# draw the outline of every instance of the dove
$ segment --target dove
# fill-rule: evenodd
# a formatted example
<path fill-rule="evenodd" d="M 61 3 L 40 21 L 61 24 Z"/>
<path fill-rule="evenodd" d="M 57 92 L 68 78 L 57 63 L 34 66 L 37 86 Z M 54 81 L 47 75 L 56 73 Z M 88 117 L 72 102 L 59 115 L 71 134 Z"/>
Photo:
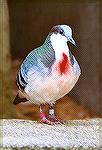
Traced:
<path fill-rule="evenodd" d="M 32 50 L 26 57 L 22 63 L 19 70 L 17 75 L 16 82 L 18 88 L 18 92 L 17 95 L 14 100 L 13 104 L 16 105 L 22 102 L 24 102 L 28 101 L 33 104 L 39 105 L 39 113 L 40 121 L 43 123 L 49 124 L 53 124 L 59 122 L 60 122 L 58 118 L 56 116 L 54 108 L 54 103 L 55 105 L 56 101 L 63 97 L 70 92 L 75 85 L 78 80 L 81 73 L 81 70 L 79 65 L 76 59 L 69 48 L 68 43 L 69 42 L 73 44 L 74 45 L 76 45 L 75 41 L 72 36 L 72 29 L 67 25 L 55 25 L 50 31 L 48 35 L 43 44 L 39 47 Z M 50 105 L 49 106 L 49 115 L 47 116 L 44 111 L 42 107 L 46 104 Z"/>

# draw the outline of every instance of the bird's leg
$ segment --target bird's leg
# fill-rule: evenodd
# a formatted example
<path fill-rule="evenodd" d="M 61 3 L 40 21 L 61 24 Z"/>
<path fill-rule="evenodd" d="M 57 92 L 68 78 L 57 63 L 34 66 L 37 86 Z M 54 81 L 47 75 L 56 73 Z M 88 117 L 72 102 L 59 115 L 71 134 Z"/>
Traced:
<path fill-rule="evenodd" d="M 49 114 L 48 118 L 53 118 L 51 119 L 55 118 L 55 112 L 54 105 L 49 105 Z"/>
<path fill-rule="evenodd" d="M 48 120 L 45 113 L 44 113 L 43 109 L 43 105 L 40 105 L 40 119 L 41 123 L 51 124 L 51 121 Z"/>
<path fill-rule="evenodd" d="M 54 107 L 53 105 L 49 105 L 49 114 L 47 117 L 43 110 L 43 105 L 40 105 L 40 121 L 41 123 L 45 123 L 50 125 L 59 124 L 63 124 L 63 122 L 59 119 L 56 117 Z"/>
<path fill-rule="evenodd" d="M 55 114 L 55 112 L 54 105 L 49 105 L 49 117 L 48 115 L 47 119 L 55 124 L 57 123 L 61 123 L 62 125 L 63 121 L 62 120 L 57 118 Z"/>
<path fill-rule="evenodd" d="M 43 111 L 43 108 L 42 107 L 44 106 L 40 105 L 40 117 L 41 119 L 46 117 L 46 115 Z"/>

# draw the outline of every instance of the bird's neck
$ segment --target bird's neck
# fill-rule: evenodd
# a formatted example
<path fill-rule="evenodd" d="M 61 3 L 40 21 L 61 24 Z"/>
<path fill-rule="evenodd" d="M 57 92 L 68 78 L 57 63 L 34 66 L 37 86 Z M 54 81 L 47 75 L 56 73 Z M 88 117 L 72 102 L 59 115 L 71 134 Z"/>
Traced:
<path fill-rule="evenodd" d="M 45 50 L 47 48 L 45 47 L 52 48 L 53 48 L 50 40 L 50 36 L 48 35 L 42 46 L 43 46 Z"/>
<path fill-rule="evenodd" d="M 45 41 L 43 45 L 44 53 L 45 54 L 46 52 L 48 56 L 50 57 L 47 57 L 47 61 L 48 59 L 49 58 L 53 59 L 52 58 L 53 54 L 52 56 L 53 52 L 55 56 L 55 59 L 52 60 L 54 60 L 53 63 L 53 65 L 55 60 L 56 60 L 55 65 L 55 67 L 59 73 L 60 75 L 61 73 L 61 75 L 66 73 L 68 71 L 69 67 L 68 67 L 70 64 L 70 62 L 69 49 L 67 43 L 68 42 L 65 42 L 58 38 L 57 39 L 54 37 L 52 37 L 48 35 L 48 36 Z M 49 62 L 51 62 L 50 60 Z"/>
<path fill-rule="evenodd" d="M 62 59 L 63 55 L 63 52 L 68 58 L 69 60 L 69 49 L 66 41 L 63 40 L 59 37 L 54 34 L 52 34 L 50 38 L 51 43 L 54 50 L 55 51 L 56 61 L 60 61 Z"/>

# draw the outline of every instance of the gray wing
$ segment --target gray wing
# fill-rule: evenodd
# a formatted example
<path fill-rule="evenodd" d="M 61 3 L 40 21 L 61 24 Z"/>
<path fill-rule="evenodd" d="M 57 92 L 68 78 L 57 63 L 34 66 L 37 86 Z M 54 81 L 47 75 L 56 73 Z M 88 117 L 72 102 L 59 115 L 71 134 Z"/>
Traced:
<path fill-rule="evenodd" d="M 17 82 L 16 82 L 18 87 L 21 87 L 19 88 L 24 89 L 26 86 L 28 82 L 28 72 L 31 71 L 34 77 L 34 74 L 36 77 L 38 73 L 39 74 L 44 77 L 48 76 L 51 72 L 51 67 L 55 60 L 55 55 L 54 51 L 50 50 L 52 49 L 48 50 L 45 46 L 45 48 L 41 46 L 41 47 L 38 48 L 29 53 L 27 57 L 25 59 L 21 65 L 20 69 L 17 75 Z"/>

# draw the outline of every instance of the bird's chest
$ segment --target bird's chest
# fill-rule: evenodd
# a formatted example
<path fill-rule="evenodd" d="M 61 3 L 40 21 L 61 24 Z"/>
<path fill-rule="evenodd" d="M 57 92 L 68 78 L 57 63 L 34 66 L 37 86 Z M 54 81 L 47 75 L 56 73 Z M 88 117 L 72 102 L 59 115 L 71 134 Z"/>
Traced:
<path fill-rule="evenodd" d="M 66 74 L 59 75 L 58 72 L 53 72 L 50 76 L 42 79 L 43 78 L 37 78 L 37 80 L 35 81 L 33 81 L 27 85 L 26 89 L 25 89 L 30 101 L 36 104 L 47 103 L 51 104 L 54 103 L 55 103 L 55 101 L 59 99 L 65 95 L 71 90 L 75 83 L 76 83 L 77 79 L 73 73 L 71 74 L 66 73 Z"/>
<path fill-rule="evenodd" d="M 54 69 L 55 73 L 56 73 L 61 77 L 63 75 L 71 74 L 70 73 L 72 67 L 69 59 L 68 60 L 68 56 L 64 53 L 62 53 L 62 56 L 60 60 L 56 61 L 52 68 Z"/>
<path fill-rule="evenodd" d="M 76 81 L 76 78 L 71 65 L 69 63 L 66 56 L 64 55 L 63 54 L 63 59 L 60 61 L 53 64 L 51 73 L 46 77 L 37 76 L 36 79 L 36 80 L 29 82 L 25 90 L 26 90 L 27 95 L 29 96 L 29 100 L 30 100 L 34 103 L 38 104 L 45 103 L 55 103 L 55 101 L 62 97 L 70 91 L 74 85 Z"/>

